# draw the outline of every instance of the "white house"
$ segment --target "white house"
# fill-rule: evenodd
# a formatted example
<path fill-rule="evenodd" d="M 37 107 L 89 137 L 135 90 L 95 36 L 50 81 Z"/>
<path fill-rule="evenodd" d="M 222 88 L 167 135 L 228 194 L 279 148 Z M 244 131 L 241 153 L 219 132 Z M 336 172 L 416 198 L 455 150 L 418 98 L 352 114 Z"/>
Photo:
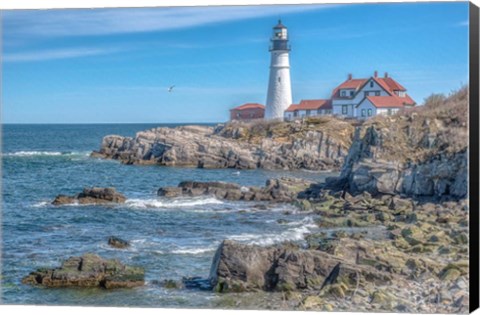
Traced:
<path fill-rule="evenodd" d="M 347 80 L 334 89 L 332 96 L 332 106 L 334 115 L 364 119 L 377 114 L 392 114 L 405 107 L 410 107 L 416 104 L 414 100 L 406 93 L 406 89 L 386 73 L 383 78 L 378 77 L 376 70 L 373 77 L 365 79 L 353 79 L 350 73 Z"/>
<path fill-rule="evenodd" d="M 321 99 L 316 100 L 303 100 L 298 104 L 294 104 L 290 105 L 284 113 L 284 119 L 288 121 L 309 117 L 324 115 L 328 115 L 332 114 L 332 105 L 331 100 Z"/>

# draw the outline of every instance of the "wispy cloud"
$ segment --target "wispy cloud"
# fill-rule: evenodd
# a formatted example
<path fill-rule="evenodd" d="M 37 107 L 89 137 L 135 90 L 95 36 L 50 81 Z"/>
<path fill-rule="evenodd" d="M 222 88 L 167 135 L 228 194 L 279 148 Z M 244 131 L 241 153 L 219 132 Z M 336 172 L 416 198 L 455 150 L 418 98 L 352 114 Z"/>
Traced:
<path fill-rule="evenodd" d="M 109 54 L 121 51 L 121 49 L 115 48 L 97 48 L 80 47 L 76 48 L 57 49 L 36 51 L 22 52 L 4 54 L 2 57 L 4 62 L 19 62 L 38 61 L 58 59 L 63 59 L 84 57 L 102 55 Z"/>
<path fill-rule="evenodd" d="M 465 21 L 460 22 L 455 25 L 457 26 L 469 26 L 469 20 L 465 20 Z"/>
<path fill-rule="evenodd" d="M 270 16 L 279 16 L 304 11 L 331 8 L 333 5 L 285 5 L 281 6 L 235 6 L 213 7 L 126 9 L 63 10 L 27 11 L 4 11 L 4 34 L 8 36 L 22 35 L 47 36 L 62 36 L 99 35 L 170 30 L 223 22 Z"/>

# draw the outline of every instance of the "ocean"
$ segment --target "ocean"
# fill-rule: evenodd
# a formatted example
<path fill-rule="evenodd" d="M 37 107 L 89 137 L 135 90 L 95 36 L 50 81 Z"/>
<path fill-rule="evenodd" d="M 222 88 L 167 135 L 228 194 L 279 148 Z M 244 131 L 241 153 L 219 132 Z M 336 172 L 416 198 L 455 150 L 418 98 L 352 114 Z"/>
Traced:
<path fill-rule="evenodd" d="M 103 137 L 111 134 L 134 136 L 136 132 L 160 126 L 172 127 L 177 125 L 132 124 L 13 125 L 3 125 L 2 170 L 2 257 L 1 298 L 3 304 L 174 307 L 205 308 L 219 306 L 218 302 L 222 297 L 215 293 L 188 289 L 166 289 L 157 283 L 167 279 L 177 280 L 193 276 L 208 277 L 214 252 L 223 239 L 230 239 L 249 244 L 270 245 L 286 241 L 302 241 L 304 235 L 318 230 L 311 215 L 299 213 L 292 205 L 269 205 L 265 211 L 252 207 L 259 202 L 228 202 L 209 197 L 171 200 L 157 197 L 157 189 L 162 186 L 175 186 L 183 180 L 236 182 L 242 185 L 264 185 L 268 178 L 291 176 L 321 181 L 332 173 L 272 171 L 261 170 L 203 169 L 124 165 L 116 161 L 89 158 L 90 151 L 99 149 Z M 145 267 L 146 285 L 140 288 L 111 290 L 97 289 L 46 289 L 22 284 L 20 279 L 40 267 L 57 267 L 68 257 L 81 255 L 89 251 L 105 258 L 115 258 L 126 264 Z M 114 187 L 128 198 L 125 204 L 101 206 L 83 205 L 53 206 L 49 203 L 59 194 L 73 195 L 90 186 Z M 111 235 L 130 241 L 132 246 L 126 249 L 113 249 L 106 242 Z"/>

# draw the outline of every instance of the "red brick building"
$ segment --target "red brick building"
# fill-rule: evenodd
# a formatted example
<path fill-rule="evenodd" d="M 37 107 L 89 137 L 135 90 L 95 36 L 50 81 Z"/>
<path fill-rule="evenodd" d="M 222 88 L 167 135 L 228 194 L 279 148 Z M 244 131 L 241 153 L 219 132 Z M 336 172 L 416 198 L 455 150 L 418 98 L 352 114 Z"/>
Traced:
<path fill-rule="evenodd" d="M 246 104 L 236 107 L 230 110 L 230 120 L 247 121 L 257 119 L 263 119 L 265 114 L 265 106 L 257 103 L 246 103 Z"/>

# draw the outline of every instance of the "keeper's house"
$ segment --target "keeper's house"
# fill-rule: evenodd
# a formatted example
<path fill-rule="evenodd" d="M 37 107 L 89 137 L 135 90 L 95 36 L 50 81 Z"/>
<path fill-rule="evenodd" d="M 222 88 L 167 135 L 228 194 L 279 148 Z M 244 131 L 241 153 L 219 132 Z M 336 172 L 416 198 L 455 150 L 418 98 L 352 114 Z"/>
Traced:
<path fill-rule="evenodd" d="M 240 106 L 230 109 L 230 119 L 231 121 L 235 120 L 240 121 L 248 121 L 256 119 L 263 119 L 265 115 L 265 106 L 257 103 L 247 103 Z"/>
<path fill-rule="evenodd" d="M 350 73 L 347 80 L 334 89 L 332 96 L 332 100 L 333 114 L 345 117 L 354 117 L 360 119 L 365 119 L 378 114 L 385 114 L 390 115 L 395 113 L 402 108 L 407 108 L 415 106 L 415 101 L 406 93 L 406 89 L 386 73 L 383 78 L 379 78 L 376 70 L 373 77 L 362 79 L 354 79 Z"/>
<path fill-rule="evenodd" d="M 284 113 L 285 120 L 289 121 L 306 117 L 318 116 L 323 115 L 328 115 L 332 114 L 332 104 L 331 100 L 321 99 L 316 100 L 303 100 L 298 104 L 294 104 L 290 105 Z"/>

